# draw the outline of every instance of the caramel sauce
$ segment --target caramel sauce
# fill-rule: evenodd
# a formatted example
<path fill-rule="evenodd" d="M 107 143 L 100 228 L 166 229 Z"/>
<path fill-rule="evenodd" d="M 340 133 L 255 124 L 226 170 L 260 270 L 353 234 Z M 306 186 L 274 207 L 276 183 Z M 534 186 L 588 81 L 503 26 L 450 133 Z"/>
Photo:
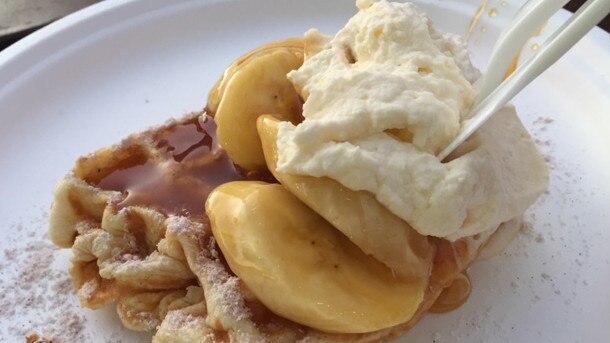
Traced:
<path fill-rule="evenodd" d="M 462 306 L 468 299 L 471 292 L 471 283 L 466 271 L 462 271 L 452 282 L 451 285 L 443 289 L 439 296 L 429 310 L 429 312 L 436 313 L 444 313 L 452 311 Z"/>
<path fill-rule="evenodd" d="M 26 337 L 26 343 L 31 343 L 44 342 L 39 335 L 35 334 L 32 334 Z"/>
<path fill-rule="evenodd" d="M 144 138 L 153 142 L 146 142 L 157 150 L 152 157 L 142 150 L 139 154 L 129 157 L 129 161 L 124 160 L 117 162 L 117 168 L 100 179 L 97 186 L 103 189 L 122 192 L 127 196 L 118 204 L 119 208 L 131 206 L 143 206 L 155 208 L 169 214 L 188 215 L 201 218 L 205 215 L 204 204 L 211 191 L 221 184 L 237 180 L 260 179 L 271 181 L 266 175 L 247 174 L 236 167 L 219 144 L 216 135 L 216 124 L 212 118 L 204 114 L 188 121 L 175 124 Z"/>
<path fill-rule="evenodd" d="M 230 338 L 228 332 L 226 331 L 214 330 L 216 331 L 213 331 L 214 340 L 212 341 L 216 342 L 223 343 L 228 343 L 230 342 Z"/>
<path fill-rule="evenodd" d="M 517 54 L 510 65 L 505 73 L 504 78 L 505 79 L 507 79 L 512 76 L 512 75 L 517 68 L 519 64 L 522 52 L 523 52 L 523 47 Z M 532 38 L 539 36 L 542 34 L 545 28 L 548 23 L 548 21 L 547 21 L 536 31 L 532 34 Z M 531 47 L 533 51 L 537 51 L 539 49 L 539 45 L 534 43 Z"/>
<path fill-rule="evenodd" d="M 512 75 L 517 68 L 518 67 L 521 56 L 521 51 L 517 53 L 511 64 L 507 69 L 504 75 L 504 80 L 505 80 L 512 76 Z"/>
<path fill-rule="evenodd" d="M 466 241 L 460 240 L 453 242 L 439 238 L 431 238 L 436 247 L 436 253 L 434 259 L 432 272 L 430 276 L 429 285 L 426 295 L 426 298 L 434 299 L 427 312 L 440 313 L 448 312 L 458 308 L 466 302 L 471 292 L 470 281 L 465 270 L 475 258 L 476 253 L 470 250 Z"/>
<path fill-rule="evenodd" d="M 468 42 L 471 36 L 480 20 L 486 9 L 488 5 L 488 0 L 483 0 L 483 2 L 480 7 L 479 7 L 471 20 L 470 24 L 464 37 L 464 42 Z"/>

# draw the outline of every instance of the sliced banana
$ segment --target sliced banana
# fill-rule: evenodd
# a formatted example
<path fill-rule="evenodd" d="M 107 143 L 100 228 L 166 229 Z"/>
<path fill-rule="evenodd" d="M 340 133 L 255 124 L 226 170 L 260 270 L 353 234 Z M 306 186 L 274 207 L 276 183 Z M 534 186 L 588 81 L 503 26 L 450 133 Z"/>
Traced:
<path fill-rule="evenodd" d="M 230 158 L 237 164 L 247 170 L 258 171 L 267 169 L 256 128 L 256 118 L 262 114 L 272 114 L 283 120 L 290 121 L 296 124 L 301 121 L 302 100 L 285 75 L 292 70 L 297 69 L 303 64 L 303 42 L 297 38 L 284 41 L 268 44 L 240 58 L 227 69 L 221 79 L 210 93 L 208 101 L 208 110 L 213 113 L 217 126 L 217 133 L 220 145 L 226 150 Z"/>
<path fill-rule="evenodd" d="M 207 107 L 211 115 L 217 112 L 218 106 L 226 88 L 227 83 L 231 78 L 243 65 L 248 63 L 248 61 L 258 56 L 266 54 L 272 51 L 284 48 L 297 53 L 305 50 L 305 42 L 300 38 L 293 38 L 289 39 L 268 43 L 253 50 L 240 57 L 236 60 L 226 69 L 222 76 L 217 82 L 208 95 L 208 102 Z"/>
<path fill-rule="evenodd" d="M 509 245 L 515 238 L 524 226 L 523 216 L 519 216 L 501 224 L 490 238 L 480 250 L 476 259 L 479 261 L 485 260 L 499 255 L 506 250 Z"/>
<path fill-rule="evenodd" d="M 409 321 L 422 302 L 427 284 L 426 277 L 407 281 L 397 278 L 391 270 L 373 258 L 365 254 L 345 236 L 280 185 L 248 181 L 226 183 L 213 191 L 205 204 L 214 236 L 230 267 L 245 283 L 261 302 L 276 314 L 296 322 L 325 332 L 338 333 L 361 333 L 374 331 Z"/>
<path fill-rule="evenodd" d="M 455 310 L 463 305 L 468 299 L 471 293 L 471 283 L 467 273 L 464 271 L 459 273 L 449 286 L 443 289 L 443 290 L 428 311 L 434 313 L 446 313 Z"/>
<path fill-rule="evenodd" d="M 344 187 L 336 181 L 329 178 L 319 178 L 281 173 L 276 170 L 277 156 L 277 134 L 280 121 L 270 116 L 263 116 L 258 119 L 258 129 L 269 170 L 287 189 L 308 206 L 327 220 L 336 228 L 342 232 L 363 251 L 379 260 L 392 269 L 397 275 L 406 279 L 428 277 L 432 266 L 434 251 L 434 247 L 425 236 L 420 235 L 405 222 L 393 214 L 379 203 L 372 194 L 362 191 L 356 192 Z"/>

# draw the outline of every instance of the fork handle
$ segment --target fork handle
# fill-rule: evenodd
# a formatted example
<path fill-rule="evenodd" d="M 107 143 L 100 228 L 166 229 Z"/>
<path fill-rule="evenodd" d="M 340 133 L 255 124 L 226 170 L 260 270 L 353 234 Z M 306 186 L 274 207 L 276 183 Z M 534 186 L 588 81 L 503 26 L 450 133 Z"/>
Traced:
<path fill-rule="evenodd" d="M 540 28 L 546 21 L 570 0 L 530 0 L 522 6 L 509 25 L 501 34 L 494 46 L 485 74 L 484 74 L 479 88 L 478 103 L 484 99 L 503 81 L 505 73 L 525 43 L 530 37 L 535 30 Z"/>
<path fill-rule="evenodd" d="M 438 156 L 441 161 L 445 158 L 488 120 L 494 114 L 534 79 L 559 59 L 567 51 L 610 12 L 610 0 L 588 0 L 574 15 L 547 39 L 536 55 L 532 56 L 486 98 L 472 109 L 473 116 L 465 122 L 459 134 Z"/>

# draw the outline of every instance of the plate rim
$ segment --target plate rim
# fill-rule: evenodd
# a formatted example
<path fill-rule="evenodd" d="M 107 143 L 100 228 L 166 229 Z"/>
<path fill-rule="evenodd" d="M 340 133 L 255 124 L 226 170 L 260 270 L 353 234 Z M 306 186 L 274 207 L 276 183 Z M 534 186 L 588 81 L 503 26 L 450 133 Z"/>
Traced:
<path fill-rule="evenodd" d="M 147 2 L 162 4 L 159 8 L 167 8 L 182 4 L 187 5 L 196 1 L 190 0 L 170 1 L 158 0 L 108 0 L 99 4 L 107 4 L 101 9 L 95 8 L 98 4 L 91 6 L 73 14 L 54 23 L 25 38 L 9 48 L 13 58 L 19 59 L 20 54 L 32 54 L 31 48 L 39 44 L 50 36 L 57 34 L 61 35 L 64 30 L 74 30 L 74 26 L 78 26 L 80 23 L 113 10 L 123 11 L 121 7 L 131 4 L 138 8 L 144 3 L 145 6 Z M 196 2 L 203 4 L 200 6 L 207 6 L 208 4 L 241 0 L 205 0 Z M 4 58 L 7 53 L 3 52 L 0 55 L 0 80 L 5 71 Z M 19 78 L 26 76 L 26 74 L 20 72 L 14 74 L 15 78 L 9 79 L 9 83 L 19 82 Z M 84 31 L 78 34 L 79 39 L 88 39 L 93 33 L 89 31 Z M 54 46 L 56 50 L 52 51 L 53 54 L 61 52 L 69 46 Z M 46 64 L 44 60 L 50 56 L 31 57 L 36 57 L 38 64 Z M 610 35 L 601 30 L 599 30 L 603 38 L 610 41 Z M 3 89 L 6 86 L 0 82 L 0 102 L 2 97 Z M 610 45 L 606 48 L 602 47 L 606 53 L 610 53 Z M 0 112 L 0 118 L 8 118 L 2 114 Z M 120 24 L 123 22 L 113 22 L 112 25 Z M 27 66 L 24 70 L 22 65 L 23 72 L 28 72 Z M 594 38 L 593 42 L 601 42 Z M 70 43 L 78 44 L 78 40 Z M 568 16 L 569 12 L 566 11 L 565 15 Z M 597 34 L 596 29 L 592 33 Z M 43 48 L 47 49 L 48 45 Z"/>
<path fill-rule="evenodd" d="M 32 70 L 46 59 L 51 58 L 62 50 L 69 48 L 93 33 L 89 30 L 77 30 L 79 25 L 94 25 L 93 20 L 99 19 L 107 23 L 102 17 L 112 15 L 124 15 L 136 10 L 137 16 L 129 18 L 133 20 L 152 11 L 156 11 L 169 7 L 184 6 L 194 2 L 202 3 L 206 5 L 217 3 L 230 2 L 239 0 L 175 0 L 171 1 L 163 0 L 106 0 L 88 6 L 53 22 L 18 41 L 0 52 L 0 95 L 16 81 Z M 604 40 L 608 42 L 606 51 L 610 56 L 610 34 L 598 27 L 594 27 L 585 37 L 591 39 L 603 48 Z M 52 51 L 48 54 L 30 54 L 36 49 L 45 49 L 45 44 L 49 45 L 52 39 L 61 40 L 72 33 L 76 39 L 68 40 L 69 44 L 58 47 L 51 43 Z M 558 17 L 565 21 L 571 14 L 568 10 L 561 9 L 556 17 L 549 19 L 554 22 Z M 124 24 L 129 19 L 117 21 L 111 20 L 112 25 Z M 469 1 L 459 0 L 452 0 L 464 3 Z"/>

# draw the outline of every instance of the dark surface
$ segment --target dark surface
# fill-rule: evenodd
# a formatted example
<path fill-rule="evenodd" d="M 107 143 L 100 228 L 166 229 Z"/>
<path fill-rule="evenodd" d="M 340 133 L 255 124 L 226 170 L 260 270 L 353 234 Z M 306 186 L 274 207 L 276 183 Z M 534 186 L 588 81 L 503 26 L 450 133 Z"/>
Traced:
<path fill-rule="evenodd" d="M 571 0 L 564 8 L 571 12 L 575 12 L 580 6 L 582 4 L 586 1 L 583 0 Z M 607 15 L 599 24 L 598 26 L 605 30 L 605 31 L 610 33 L 610 15 Z"/>
<path fill-rule="evenodd" d="M 22 38 L 53 21 L 89 5 L 101 1 L 99 0 L 0 0 L 0 51 L 11 45 Z M 564 8 L 572 12 L 578 9 L 586 0 L 572 0 Z M 606 31 L 610 33 L 610 14 L 602 20 L 599 26 Z M 19 16 L 21 20 L 19 24 L 10 23 Z"/>
<path fill-rule="evenodd" d="M 9 46 L 19 39 L 44 26 L 51 22 L 92 4 L 101 0 L 0 0 L 0 49 Z"/>

